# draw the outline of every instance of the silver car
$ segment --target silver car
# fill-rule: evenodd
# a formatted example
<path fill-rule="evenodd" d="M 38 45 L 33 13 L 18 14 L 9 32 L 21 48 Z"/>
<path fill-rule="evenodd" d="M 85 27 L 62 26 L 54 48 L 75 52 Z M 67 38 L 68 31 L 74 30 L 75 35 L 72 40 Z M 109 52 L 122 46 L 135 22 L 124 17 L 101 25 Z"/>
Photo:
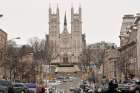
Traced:
<path fill-rule="evenodd" d="M 14 91 L 11 81 L 4 80 L 0 80 L 0 93 L 8 93 L 8 90 L 12 91 L 11 92 L 11 93 L 15 92 Z"/>
<path fill-rule="evenodd" d="M 140 81 L 136 81 L 132 80 L 133 81 L 130 81 L 126 83 L 119 84 L 117 90 L 119 93 L 126 93 L 124 92 L 131 93 L 140 93 Z"/>
<path fill-rule="evenodd" d="M 4 86 L 1 86 L 0 84 L 0 93 L 8 93 L 8 88 Z"/>

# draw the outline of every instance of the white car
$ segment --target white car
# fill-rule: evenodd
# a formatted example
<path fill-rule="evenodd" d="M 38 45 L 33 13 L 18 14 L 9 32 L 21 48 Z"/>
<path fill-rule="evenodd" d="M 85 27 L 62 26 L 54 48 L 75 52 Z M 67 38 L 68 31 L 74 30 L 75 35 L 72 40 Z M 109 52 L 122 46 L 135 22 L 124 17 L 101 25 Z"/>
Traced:
<path fill-rule="evenodd" d="M 46 85 L 50 86 L 54 86 L 62 84 L 61 83 L 61 81 L 56 80 L 52 80 L 47 82 L 49 83 Z"/>
<path fill-rule="evenodd" d="M 69 77 L 70 79 L 74 80 L 78 79 L 75 77 Z"/>
<path fill-rule="evenodd" d="M 64 90 L 57 90 L 57 92 L 55 93 L 65 93 Z"/>

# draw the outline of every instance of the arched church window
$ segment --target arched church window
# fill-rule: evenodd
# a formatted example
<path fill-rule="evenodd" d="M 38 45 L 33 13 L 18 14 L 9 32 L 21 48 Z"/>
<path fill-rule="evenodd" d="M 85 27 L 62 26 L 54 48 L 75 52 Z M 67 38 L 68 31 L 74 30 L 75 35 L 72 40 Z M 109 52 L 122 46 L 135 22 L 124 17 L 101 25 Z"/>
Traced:
<path fill-rule="evenodd" d="M 63 59 L 63 63 L 68 63 L 68 56 L 65 52 Z"/>

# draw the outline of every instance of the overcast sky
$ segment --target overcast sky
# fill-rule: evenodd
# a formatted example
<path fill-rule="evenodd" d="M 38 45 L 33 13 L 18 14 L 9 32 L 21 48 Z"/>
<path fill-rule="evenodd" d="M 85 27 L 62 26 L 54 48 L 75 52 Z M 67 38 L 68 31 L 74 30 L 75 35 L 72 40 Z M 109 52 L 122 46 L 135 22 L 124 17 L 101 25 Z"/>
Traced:
<path fill-rule="evenodd" d="M 61 21 L 60 19 L 61 27 L 61 33 L 63 29 L 63 24 L 64 14 L 66 10 L 67 16 L 69 33 L 70 31 L 70 10 L 72 5 L 75 9 L 76 12 L 81 4 L 82 10 L 83 34 L 84 33 L 86 33 L 87 44 L 102 41 L 107 41 L 116 43 L 119 45 L 119 36 L 121 25 L 122 20 L 122 16 L 125 14 L 135 14 L 139 12 L 140 12 L 140 0 L 0 0 L 0 13 L 4 15 L 0 20 L 0 28 L 1 28 L 8 33 L 8 39 L 11 39 L 19 36 L 21 39 L 15 41 L 19 44 L 26 44 L 30 38 L 34 37 L 38 37 L 41 39 L 45 38 L 45 34 L 49 33 L 48 32 L 48 11 L 49 5 L 55 10 L 57 6 L 57 3 L 60 10 L 60 15 Z"/>

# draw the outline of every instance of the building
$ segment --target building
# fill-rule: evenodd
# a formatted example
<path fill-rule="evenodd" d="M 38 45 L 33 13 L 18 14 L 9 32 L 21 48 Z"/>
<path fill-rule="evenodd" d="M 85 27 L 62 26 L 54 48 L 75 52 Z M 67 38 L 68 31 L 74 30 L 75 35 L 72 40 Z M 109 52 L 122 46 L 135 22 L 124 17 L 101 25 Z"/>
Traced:
<path fill-rule="evenodd" d="M 24 44 L 21 49 L 22 55 L 21 53 L 21 58 L 20 62 L 30 64 L 34 63 L 33 62 L 33 49 L 29 46 L 25 46 Z M 23 52 L 22 53 L 22 51 L 23 51 Z"/>
<path fill-rule="evenodd" d="M 0 30 L 0 78 L 4 78 L 3 77 L 5 73 L 4 74 L 4 70 L 3 66 L 2 66 L 5 60 L 6 55 L 7 41 L 7 33 L 5 32 L 1 29 Z"/>
<path fill-rule="evenodd" d="M 101 50 L 105 49 L 109 49 L 113 47 L 112 46 L 116 48 L 118 46 L 114 43 L 107 42 L 103 41 L 100 41 L 102 42 L 93 43 L 95 44 L 90 44 L 88 47 L 92 49 L 103 49 Z"/>
<path fill-rule="evenodd" d="M 120 34 L 119 38 L 120 36 L 120 46 L 125 46 L 123 45 L 127 44 L 128 40 L 128 33 L 127 33 L 129 29 L 133 24 L 135 19 L 134 15 L 128 14 L 130 15 L 124 15 L 121 28 Z"/>
<path fill-rule="evenodd" d="M 74 9 L 72 7 L 71 10 L 71 34 L 67 28 L 67 20 L 66 15 L 65 13 L 64 24 L 64 28 L 61 34 L 60 29 L 60 23 L 59 8 L 57 8 L 56 14 L 54 13 L 52 13 L 52 9 L 50 7 L 49 9 L 49 33 L 48 35 L 49 47 L 53 48 L 53 54 L 55 57 L 52 61 L 51 63 L 75 63 L 75 64 L 79 63 L 79 58 L 80 54 L 82 51 L 82 50 L 85 46 L 85 36 L 86 35 L 82 34 L 82 17 L 81 8 L 79 8 L 79 13 L 74 13 Z"/>
<path fill-rule="evenodd" d="M 103 76 L 105 76 L 110 80 L 115 77 L 118 79 L 118 75 L 119 75 L 117 64 L 118 64 L 118 57 L 119 53 L 117 48 L 111 48 L 113 49 L 109 49 L 105 50 L 104 60 L 103 65 Z"/>
<path fill-rule="evenodd" d="M 123 29 L 121 29 L 120 38 L 121 43 L 120 41 L 120 43 L 121 45 L 119 49 L 120 55 L 120 59 L 119 57 L 120 62 L 119 67 L 121 71 L 119 71 L 123 73 L 121 74 L 124 75 L 126 77 L 140 77 L 140 30 L 139 32 L 140 28 L 140 19 L 139 21 L 140 17 L 138 13 L 136 16 L 132 15 L 126 15 L 123 17 L 123 21 L 122 26 Z"/>
<path fill-rule="evenodd" d="M 97 67 L 101 67 L 99 66 L 103 63 L 104 59 L 105 51 L 112 48 L 113 45 L 115 48 L 118 46 L 113 43 L 105 42 L 106 41 L 102 41 L 100 42 L 93 44 L 88 45 L 89 51 L 90 49 L 91 57 L 92 57 L 91 60 L 94 64 L 96 64 Z"/>
<path fill-rule="evenodd" d="M 52 13 L 52 9 L 50 7 L 49 10 L 49 34 L 47 35 L 46 36 L 48 42 L 49 48 L 50 49 L 52 50 L 52 56 L 51 64 L 79 64 L 80 60 L 80 55 L 82 51 L 86 46 L 85 34 L 82 34 L 82 15 L 81 6 L 78 13 L 75 13 L 73 8 L 71 8 L 71 33 L 67 27 L 67 21 L 66 14 L 65 12 L 64 23 L 64 28 L 62 32 L 60 30 L 60 23 L 59 8 L 57 8 L 56 13 Z"/>

